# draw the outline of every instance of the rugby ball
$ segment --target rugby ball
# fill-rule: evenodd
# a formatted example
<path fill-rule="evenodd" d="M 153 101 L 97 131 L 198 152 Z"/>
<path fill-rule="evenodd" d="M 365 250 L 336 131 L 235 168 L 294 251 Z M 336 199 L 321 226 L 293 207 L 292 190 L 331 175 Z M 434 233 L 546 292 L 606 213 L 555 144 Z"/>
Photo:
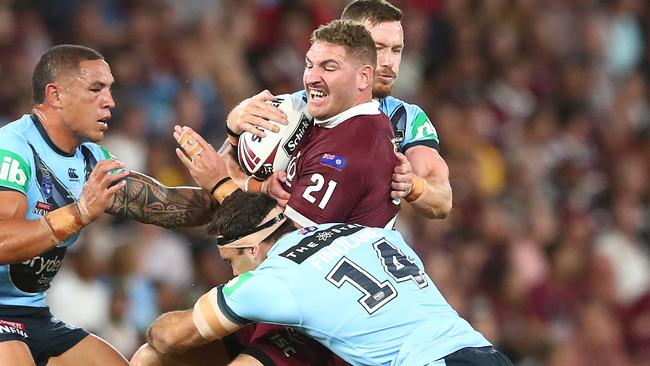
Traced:
<path fill-rule="evenodd" d="M 262 138 L 246 131 L 240 136 L 238 144 L 238 162 L 243 171 L 248 175 L 252 175 L 263 180 L 277 170 L 286 170 L 291 156 L 301 139 L 308 133 L 312 126 L 312 119 L 306 111 L 306 104 L 300 95 L 283 94 L 276 96 L 274 100 L 267 102 L 279 108 L 287 115 L 288 125 L 277 124 L 280 128 L 278 132 L 273 132 L 260 128 L 265 131 L 266 136 Z"/>

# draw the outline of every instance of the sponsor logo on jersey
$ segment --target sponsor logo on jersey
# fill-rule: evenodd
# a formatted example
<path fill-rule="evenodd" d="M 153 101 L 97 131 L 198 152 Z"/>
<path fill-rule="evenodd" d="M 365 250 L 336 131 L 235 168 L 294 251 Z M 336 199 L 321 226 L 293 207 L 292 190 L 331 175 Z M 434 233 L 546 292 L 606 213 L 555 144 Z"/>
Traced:
<path fill-rule="evenodd" d="M 413 122 L 412 127 L 412 132 L 413 140 L 415 140 L 427 138 L 431 139 L 438 140 L 437 132 L 428 118 L 424 112 L 420 112 L 416 117 Z"/>
<path fill-rule="evenodd" d="M 325 153 L 320 160 L 320 164 L 325 165 L 331 167 L 340 171 L 345 167 L 347 159 L 341 156 L 336 155 L 331 153 Z"/>
<path fill-rule="evenodd" d="M 292 183 L 293 180 L 297 171 L 297 162 L 301 155 L 301 151 L 298 151 L 297 155 L 292 156 L 289 162 L 286 170 L 287 176 L 287 178 L 285 184 L 289 187 L 291 187 Z"/>
<path fill-rule="evenodd" d="M 77 175 L 76 170 L 75 168 L 68 168 L 68 174 L 69 178 L 73 181 L 77 181 L 79 180 L 79 176 Z"/>
<path fill-rule="evenodd" d="M 25 338 L 28 338 L 25 327 L 23 323 L 8 321 L 0 319 L 0 334 L 17 334 Z"/>
<path fill-rule="evenodd" d="M 296 244 L 279 255 L 300 264 L 312 255 L 324 248 L 332 244 L 336 239 L 353 234 L 365 228 L 365 226 L 354 224 L 338 224 L 314 233 L 303 239 L 297 244 Z"/>
<path fill-rule="evenodd" d="M 286 141 L 283 145 L 283 149 L 288 156 L 291 156 L 304 136 L 305 136 L 312 126 L 310 119 L 303 113 L 300 121 L 291 135 Z"/>
<path fill-rule="evenodd" d="M 242 284 L 253 276 L 253 274 L 249 272 L 246 272 L 234 278 L 224 285 L 223 290 L 224 295 L 228 296 L 232 294 L 236 289 L 242 285 Z"/>
<path fill-rule="evenodd" d="M 19 155 L 7 150 L 0 150 L 0 185 L 18 190 L 24 193 L 26 191 L 31 171 L 23 159 Z"/>
<path fill-rule="evenodd" d="M 35 214 L 37 214 L 42 216 L 49 212 L 53 210 L 53 205 L 49 203 L 38 201 L 37 202 L 32 212 Z"/>

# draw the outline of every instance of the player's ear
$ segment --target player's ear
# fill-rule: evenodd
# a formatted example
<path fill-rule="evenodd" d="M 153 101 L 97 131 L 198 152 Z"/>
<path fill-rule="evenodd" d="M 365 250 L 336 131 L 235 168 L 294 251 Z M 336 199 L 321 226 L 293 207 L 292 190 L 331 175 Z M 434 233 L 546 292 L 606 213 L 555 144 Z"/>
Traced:
<path fill-rule="evenodd" d="M 60 95 L 61 89 L 61 85 L 56 83 L 49 83 L 45 86 L 44 97 L 44 103 L 52 106 L 58 109 L 61 105 L 61 100 Z"/>
<path fill-rule="evenodd" d="M 363 90 L 372 87 L 373 79 L 373 67 L 369 64 L 365 64 L 361 66 L 358 75 L 359 90 Z"/>

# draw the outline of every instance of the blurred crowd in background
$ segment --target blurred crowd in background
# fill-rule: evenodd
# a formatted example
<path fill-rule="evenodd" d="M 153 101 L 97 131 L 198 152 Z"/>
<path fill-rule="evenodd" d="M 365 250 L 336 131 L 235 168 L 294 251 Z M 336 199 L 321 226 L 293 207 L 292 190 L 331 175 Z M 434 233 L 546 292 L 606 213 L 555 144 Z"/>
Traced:
<path fill-rule="evenodd" d="M 519 366 L 650 365 L 650 2 L 643 0 L 394 0 L 404 12 L 405 49 L 395 96 L 420 105 L 432 120 L 441 140 L 441 153 L 450 168 L 454 200 L 453 211 L 446 220 L 427 221 L 404 206 L 397 227 L 422 257 L 435 283 L 454 307 Z M 113 90 L 117 103 L 105 145 L 131 169 L 147 173 L 168 185 L 193 184 L 174 154 L 173 125 L 179 123 L 194 127 L 218 147 L 225 138 L 225 114 L 240 101 L 266 88 L 277 94 L 302 89 L 302 71 L 312 29 L 339 16 L 346 0 L 98 0 L 16 1 L 0 0 L 0 125 L 31 111 L 31 72 L 40 55 L 55 43 L 78 43 L 98 49 L 110 64 L 116 81 Z M 54 315 L 102 336 L 129 357 L 143 341 L 143 331 L 160 312 L 189 307 L 201 293 L 233 276 L 229 267 L 219 259 L 214 243 L 203 237 L 201 230 L 171 231 L 106 217 L 90 226 L 71 251 L 48 296 Z"/>

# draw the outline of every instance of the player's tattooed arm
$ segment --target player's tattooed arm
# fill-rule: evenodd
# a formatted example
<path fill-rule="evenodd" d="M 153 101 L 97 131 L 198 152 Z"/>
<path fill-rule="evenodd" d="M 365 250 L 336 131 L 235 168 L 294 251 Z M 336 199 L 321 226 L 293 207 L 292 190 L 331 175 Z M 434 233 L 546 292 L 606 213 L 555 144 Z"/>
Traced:
<path fill-rule="evenodd" d="M 111 207 L 105 211 L 114 215 L 133 219 L 140 222 L 169 228 L 190 227 L 207 224 L 217 208 L 218 204 L 208 191 L 195 187 L 167 187 L 151 177 L 135 172 L 130 172 L 126 179 L 126 186 L 116 193 Z"/>

